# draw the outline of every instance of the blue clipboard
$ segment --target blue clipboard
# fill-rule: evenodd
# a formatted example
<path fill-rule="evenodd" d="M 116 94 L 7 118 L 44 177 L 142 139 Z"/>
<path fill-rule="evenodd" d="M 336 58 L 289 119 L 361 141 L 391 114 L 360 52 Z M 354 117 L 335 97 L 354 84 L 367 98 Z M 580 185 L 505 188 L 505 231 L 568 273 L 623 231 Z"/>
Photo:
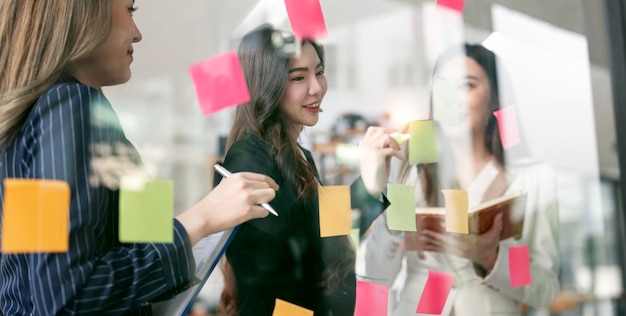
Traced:
<path fill-rule="evenodd" d="M 219 262 L 233 238 L 239 226 L 207 236 L 198 242 L 193 248 L 193 253 L 196 265 L 196 277 L 201 281 L 170 299 L 152 304 L 153 315 L 158 316 L 171 316 L 175 315 L 186 316 L 190 311 L 197 297 L 211 274 Z"/>

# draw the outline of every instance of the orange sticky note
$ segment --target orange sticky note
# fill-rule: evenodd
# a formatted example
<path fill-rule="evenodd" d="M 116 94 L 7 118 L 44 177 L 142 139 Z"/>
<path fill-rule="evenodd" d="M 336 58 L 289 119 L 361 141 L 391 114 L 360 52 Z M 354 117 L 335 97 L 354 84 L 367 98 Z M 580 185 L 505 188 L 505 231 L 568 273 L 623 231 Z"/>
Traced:
<path fill-rule="evenodd" d="M 67 252 L 69 247 L 69 219 L 70 189 L 68 184 L 62 181 L 50 180 L 18 179 L 5 179 L 4 183 L 5 189 L 5 195 L 2 228 L 2 253 L 56 252 Z"/>
<path fill-rule="evenodd" d="M 200 106 L 204 115 L 208 115 L 228 107 L 238 105 L 249 101 L 250 97 L 243 71 L 240 64 L 236 51 L 233 50 L 223 54 L 218 55 L 196 64 L 190 66 L 189 70 L 193 81 Z"/>
<path fill-rule="evenodd" d="M 532 279 L 530 269 L 530 262 L 528 246 L 526 245 L 519 245 L 521 246 L 509 247 L 509 270 L 511 286 L 513 288 L 532 284 Z"/>
<path fill-rule="evenodd" d="M 468 195 L 467 191 L 461 190 L 440 190 L 444 193 L 446 211 L 445 216 L 445 221 L 446 231 L 451 232 L 469 234 L 468 213 Z"/>
<path fill-rule="evenodd" d="M 346 235 L 351 234 L 352 225 L 350 195 L 349 186 L 318 186 L 319 198 L 319 207 L 320 233 L 321 237 L 326 237 Z"/>
<path fill-rule="evenodd" d="M 383 285 L 358 280 L 356 290 L 356 303 L 354 316 L 383 316 L 387 315 L 388 309 L 388 287 Z"/>
<path fill-rule="evenodd" d="M 454 282 L 454 275 L 447 273 L 435 271 L 428 271 L 428 277 L 420 298 L 416 312 L 422 314 L 429 314 L 438 315 L 442 314 L 444 308 L 450 291 Z"/>
<path fill-rule="evenodd" d="M 312 316 L 314 315 L 313 311 L 307 309 L 291 303 L 278 299 L 276 299 L 275 306 L 272 316 Z"/>
<path fill-rule="evenodd" d="M 308 39 L 317 40 L 325 38 L 328 36 L 325 22 L 320 2 L 319 0 L 285 0 L 285 4 L 291 27 L 295 36 Z"/>
<path fill-rule="evenodd" d="M 494 112 L 494 116 L 498 119 L 498 128 L 503 147 L 505 150 L 510 148 L 520 143 L 520 137 L 519 133 L 517 116 L 515 108 L 516 107 L 510 106 Z"/>

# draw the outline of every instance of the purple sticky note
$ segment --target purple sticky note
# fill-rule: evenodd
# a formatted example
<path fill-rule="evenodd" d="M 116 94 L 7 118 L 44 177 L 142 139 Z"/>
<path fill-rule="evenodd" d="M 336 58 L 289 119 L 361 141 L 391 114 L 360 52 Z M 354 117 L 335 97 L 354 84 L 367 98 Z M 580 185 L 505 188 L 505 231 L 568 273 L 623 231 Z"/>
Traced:
<path fill-rule="evenodd" d="M 388 287 L 383 285 L 362 281 L 357 281 L 356 294 L 356 307 L 354 316 L 386 316 L 388 309 Z"/>
<path fill-rule="evenodd" d="M 233 50 L 226 53 L 215 56 L 199 63 L 193 65 L 189 68 L 190 74 L 194 83 L 197 95 L 203 114 L 208 115 L 228 107 L 241 104 L 251 100 L 245 79 L 236 51 Z"/>
<path fill-rule="evenodd" d="M 505 150 L 510 148 L 520 143 L 520 138 L 519 133 L 517 116 L 515 108 L 512 105 L 494 112 L 494 116 L 498 119 L 498 127 L 503 147 Z"/>
<path fill-rule="evenodd" d="M 462 13 L 464 5 L 464 0 L 437 0 L 437 4 L 438 6 L 442 6 Z"/>
<path fill-rule="evenodd" d="M 438 315 L 442 313 L 450 291 L 454 282 L 454 277 L 452 274 L 435 271 L 428 271 L 428 277 L 417 307 L 416 313 Z"/>
<path fill-rule="evenodd" d="M 509 272 L 511 283 L 511 285 L 513 288 L 532 284 L 532 280 L 530 270 L 530 262 L 528 246 L 526 245 L 519 245 L 521 246 L 509 247 Z"/>
<path fill-rule="evenodd" d="M 321 5 L 319 0 L 285 0 L 285 3 L 288 16 L 294 35 L 299 38 L 303 38 L 315 40 L 325 38 L 328 36 L 324 18 L 322 11 Z"/>

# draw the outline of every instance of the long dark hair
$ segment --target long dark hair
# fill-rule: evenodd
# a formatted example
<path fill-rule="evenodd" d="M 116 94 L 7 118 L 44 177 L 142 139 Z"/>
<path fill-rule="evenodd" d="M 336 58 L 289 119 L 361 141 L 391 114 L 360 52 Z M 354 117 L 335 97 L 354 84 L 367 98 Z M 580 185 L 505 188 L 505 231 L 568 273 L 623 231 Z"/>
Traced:
<path fill-rule="evenodd" d="M 295 131 L 288 119 L 282 114 L 280 105 L 288 78 L 289 62 L 294 56 L 292 51 L 295 46 L 311 43 L 324 67 L 324 54 L 323 47 L 311 40 L 304 39 L 301 43 L 296 43 L 292 35 L 275 29 L 271 25 L 263 24 L 244 36 L 240 42 L 238 54 L 250 93 L 250 101 L 237 107 L 233 124 L 226 145 L 227 152 L 233 143 L 250 133 L 256 134 L 270 146 L 270 154 L 274 157 L 284 182 L 296 184 L 299 199 L 315 198 L 317 191 L 317 183 L 314 170 L 302 155 L 297 141 L 300 131 Z M 321 243 L 324 268 L 319 286 L 324 287 L 326 296 L 343 286 L 347 285 L 342 283 L 350 273 L 354 273 L 354 265 L 355 255 L 348 236 L 342 236 L 335 238 L 322 238 Z M 239 314 L 235 279 L 231 268 L 226 261 L 222 271 L 225 275 L 225 285 L 219 308 L 221 315 L 234 315 Z"/>
<path fill-rule="evenodd" d="M 310 198 L 317 190 L 317 184 L 314 180 L 314 171 L 301 154 L 297 142 L 300 131 L 294 131 L 289 121 L 281 112 L 280 103 L 285 91 L 285 87 L 288 77 L 289 63 L 293 55 L 286 52 L 284 47 L 294 39 L 268 25 L 264 24 L 244 36 L 239 47 L 238 54 L 243 70 L 251 97 L 250 101 L 237 107 L 233 125 L 226 144 L 226 150 L 247 133 L 254 133 L 270 145 L 270 153 L 275 158 L 279 171 L 286 182 L 296 184 L 299 198 Z M 305 39 L 302 43 L 311 43 L 320 59 L 324 66 L 324 55 L 323 48 L 315 42 Z"/>

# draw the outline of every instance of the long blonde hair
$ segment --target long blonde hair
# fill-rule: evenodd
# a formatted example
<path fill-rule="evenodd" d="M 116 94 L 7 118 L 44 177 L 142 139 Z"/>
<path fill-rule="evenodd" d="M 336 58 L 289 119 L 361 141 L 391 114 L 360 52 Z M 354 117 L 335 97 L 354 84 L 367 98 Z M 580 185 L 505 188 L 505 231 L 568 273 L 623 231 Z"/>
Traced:
<path fill-rule="evenodd" d="M 47 89 L 63 77 L 69 76 L 73 66 L 91 54 L 107 38 L 111 27 L 112 5 L 110 0 L 3 0 L 0 9 L 0 81 L 0 153 L 18 135 L 21 125 L 39 96 Z"/>

